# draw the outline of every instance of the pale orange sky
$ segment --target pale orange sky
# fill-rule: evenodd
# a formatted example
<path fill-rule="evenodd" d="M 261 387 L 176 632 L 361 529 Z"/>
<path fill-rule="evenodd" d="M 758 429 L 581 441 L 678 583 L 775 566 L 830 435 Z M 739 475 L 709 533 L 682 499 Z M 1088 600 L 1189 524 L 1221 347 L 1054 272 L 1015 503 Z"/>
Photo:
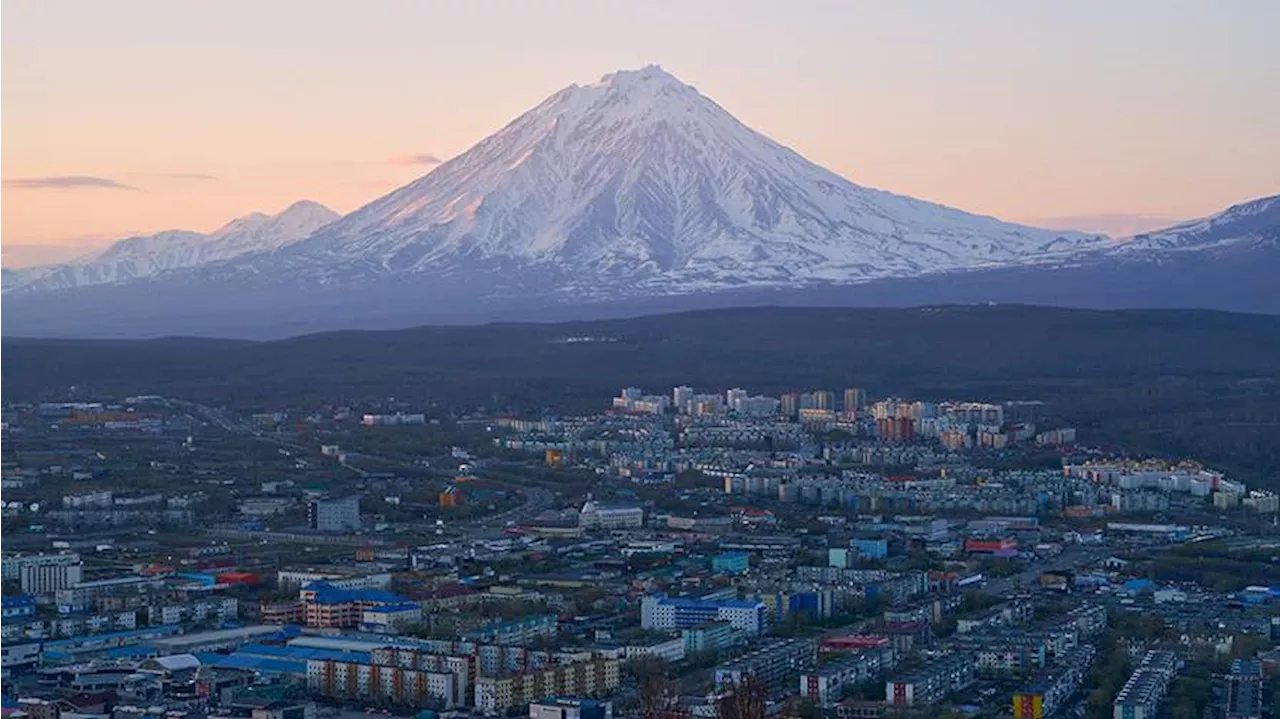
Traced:
<path fill-rule="evenodd" d="M 1280 23 L 1280 2 L 1241 0 L 1225 3 L 1109 0 L 874 3 L 808 0 L 801 15 L 780 2 L 711 0 L 472 2 L 175 0 L 6 0 L 2 20 L 2 239 L 5 264 L 57 260 L 126 235 L 174 228 L 209 230 L 253 210 L 276 211 L 300 198 L 312 198 L 345 213 L 431 169 L 402 161 L 411 155 L 454 156 L 566 84 L 591 82 L 611 70 L 659 63 L 750 125 L 853 181 L 1008 219 L 1123 226 L 1196 216 L 1280 190 L 1280 54 L 1272 35 Z"/>

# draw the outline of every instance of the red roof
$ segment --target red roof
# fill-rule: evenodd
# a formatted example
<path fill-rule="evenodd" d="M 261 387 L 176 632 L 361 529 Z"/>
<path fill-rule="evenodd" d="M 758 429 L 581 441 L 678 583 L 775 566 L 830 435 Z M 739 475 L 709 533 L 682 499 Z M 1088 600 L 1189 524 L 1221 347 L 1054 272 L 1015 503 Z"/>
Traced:
<path fill-rule="evenodd" d="M 882 636 L 870 635 L 844 635 L 826 638 L 821 641 L 821 647 L 825 649 L 860 649 L 888 645 L 888 639 Z"/>
<path fill-rule="evenodd" d="M 1004 539 L 986 541 L 982 540 L 970 539 L 966 540 L 964 547 L 966 551 L 989 552 L 998 552 L 1012 549 L 1016 549 L 1018 545 L 1016 539 L 1010 538 L 1002 538 Z"/>
<path fill-rule="evenodd" d="M 220 583 L 233 584 L 257 584 L 261 582 L 261 578 L 258 574 L 250 572 L 225 572 L 217 575 L 217 578 Z"/>

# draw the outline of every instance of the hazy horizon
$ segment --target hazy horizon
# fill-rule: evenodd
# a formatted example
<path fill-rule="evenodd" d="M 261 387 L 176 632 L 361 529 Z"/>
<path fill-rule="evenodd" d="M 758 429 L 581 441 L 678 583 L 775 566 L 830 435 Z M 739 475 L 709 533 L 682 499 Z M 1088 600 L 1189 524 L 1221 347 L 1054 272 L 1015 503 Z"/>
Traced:
<path fill-rule="evenodd" d="M 537 5 L 283 2 L 202 4 L 138 0 L 106 6 L 87 2 L 10 2 L 3 9 L 4 266 L 62 261 L 127 236 L 177 228 L 208 231 L 252 211 L 276 212 L 305 197 L 347 213 L 463 151 L 557 90 L 623 68 L 658 63 L 754 128 L 855 182 L 1027 224 L 1130 235 L 1280 190 L 1280 98 L 1262 89 L 1280 86 L 1280 69 L 1270 29 L 1280 24 L 1280 6 L 1266 2 L 1206 3 L 914 4 L 813 3 L 802 15 L 765 2 L 545 3 Z"/>

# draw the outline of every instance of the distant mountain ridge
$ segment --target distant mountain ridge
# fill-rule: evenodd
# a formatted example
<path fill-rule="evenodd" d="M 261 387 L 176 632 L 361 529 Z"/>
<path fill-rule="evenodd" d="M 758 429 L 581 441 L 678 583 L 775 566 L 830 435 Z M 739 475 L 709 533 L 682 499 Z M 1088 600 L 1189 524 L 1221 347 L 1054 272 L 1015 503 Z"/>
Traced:
<path fill-rule="evenodd" d="M 1280 294 L 1265 279 L 1280 270 L 1280 202 L 1273 196 L 1235 205 L 1219 215 L 1118 242 L 1102 235 L 1026 227 L 858 185 L 834 174 L 742 124 L 717 104 L 656 66 L 610 74 L 595 83 L 561 90 L 468 150 L 408 184 L 341 217 L 316 207 L 287 223 L 252 215 L 209 236 L 181 233 L 127 240 L 88 260 L 5 274 L 5 334 L 124 336 L 181 334 L 268 337 L 347 327 L 400 327 L 424 323 L 466 323 L 505 319 L 572 319 L 746 304 L 907 305 L 995 301 L 1103 307 L 1199 307 L 1280 313 Z"/>
<path fill-rule="evenodd" d="M 132 237 L 117 241 L 104 250 L 61 264 L 11 270 L 5 272 L 4 292 L 62 290 L 89 285 L 126 282 L 146 279 L 170 271 L 228 260 L 248 254 L 272 252 L 310 236 L 314 231 L 341 217 L 338 213 L 314 201 L 301 200 L 274 215 L 257 212 L 238 218 L 209 234 L 183 230 L 170 230 L 147 236 Z"/>

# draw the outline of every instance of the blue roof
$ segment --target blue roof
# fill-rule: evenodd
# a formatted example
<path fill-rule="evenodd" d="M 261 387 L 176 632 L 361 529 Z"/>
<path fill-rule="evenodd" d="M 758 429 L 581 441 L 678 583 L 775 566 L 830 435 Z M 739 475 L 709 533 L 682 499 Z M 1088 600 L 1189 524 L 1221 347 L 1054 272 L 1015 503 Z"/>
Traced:
<path fill-rule="evenodd" d="M 239 653 L 227 654 L 195 654 L 202 666 L 210 666 L 218 668 L 247 670 L 268 673 L 284 673 L 305 674 L 307 667 L 306 661 L 299 661 L 247 655 Z"/>
<path fill-rule="evenodd" d="M 36 597 L 29 595 L 16 595 L 14 596 L 6 596 L 0 597 L 0 606 L 8 608 L 16 608 L 28 606 L 34 606 L 36 602 Z"/>
<path fill-rule="evenodd" d="M 1147 579 L 1131 579 L 1123 583 L 1123 588 L 1128 591 L 1140 591 L 1155 588 L 1155 583 Z"/>
<path fill-rule="evenodd" d="M 298 646 L 278 646 L 258 644 L 245 644 L 235 654 L 251 655 L 266 658 L 276 658 L 299 661 L 328 659 L 371 663 L 370 653 L 365 651 L 345 651 L 325 648 Z"/>
<path fill-rule="evenodd" d="M 140 639 L 180 634 L 182 626 L 171 624 L 138 629 L 113 632 L 75 637 L 43 643 L 45 651 L 54 650 L 64 647 L 103 643 L 107 640 L 136 638 Z"/>
<path fill-rule="evenodd" d="M 708 600 L 680 597 L 663 597 L 659 600 L 664 604 L 692 609 L 732 608 L 739 609 L 754 609 L 760 606 L 759 602 L 736 600 Z"/>
<path fill-rule="evenodd" d="M 376 602 L 386 604 L 399 604 L 409 602 L 406 598 L 393 593 L 379 590 L 347 590 L 334 587 L 329 583 L 321 580 L 307 584 L 303 591 L 315 591 L 314 601 L 323 604 L 354 602 L 360 601 L 367 602 Z"/>
<path fill-rule="evenodd" d="M 126 646 L 116 647 L 106 651 L 103 656 L 110 659 L 123 658 L 150 658 L 158 655 L 159 653 L 155 648 L 144 645 L 128 645 Z"/>

